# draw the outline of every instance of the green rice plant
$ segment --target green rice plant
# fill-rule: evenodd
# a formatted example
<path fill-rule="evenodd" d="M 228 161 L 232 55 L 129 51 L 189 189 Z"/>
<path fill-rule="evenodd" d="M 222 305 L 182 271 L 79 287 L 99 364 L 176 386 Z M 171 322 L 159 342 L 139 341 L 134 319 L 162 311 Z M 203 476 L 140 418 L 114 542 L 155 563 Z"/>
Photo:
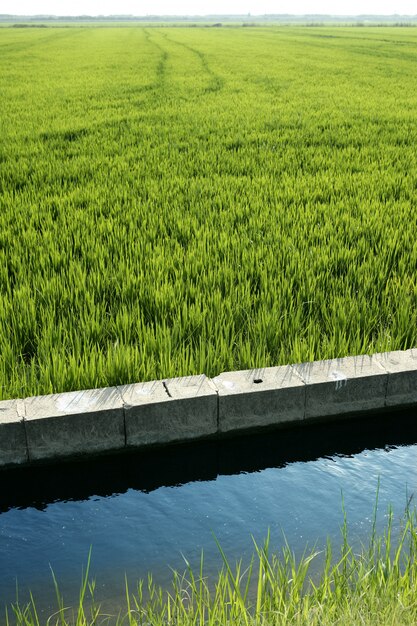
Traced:
<path fill-rule="evenodd" d="M 176 376 L 266 366 L 417 346 L 417 250 L 416 246 L 417 132 L 416 31 L 411 28 L 324 27 L 192 28 L 118 26 L 105 28 L 0 29 L 0 51 L 4 69 L 0 78 L 0 399 Z"/>

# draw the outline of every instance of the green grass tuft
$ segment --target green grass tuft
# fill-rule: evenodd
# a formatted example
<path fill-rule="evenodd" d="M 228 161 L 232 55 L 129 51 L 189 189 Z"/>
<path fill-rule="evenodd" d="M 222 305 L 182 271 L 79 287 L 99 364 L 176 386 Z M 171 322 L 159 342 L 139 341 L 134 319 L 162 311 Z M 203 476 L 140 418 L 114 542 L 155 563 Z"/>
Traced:
<path fill-rule="evenodd" d="M 371 535 L 369 544 L 356 553 L 348 543 L 346 521 L 342 529 L 342 547 L 339 555 L 335 554 L 329 541 L 324 551 L 312 550 L 297 560 L 289 545 L 285 545 L 280 554 L 270 554 L 269 536 L 261 547 L 255 543 L 255 552 L 250 564 L 244 570 L 241 562 L 232 567 L 219 545 L 224 567 L 215 578 L 205 576 L 203 555 L 198 571 L 193 571 L 187 562 L 185 573 L 174 572 L 170 589 L 164 590 L 155 584 L 150 574 L 147 582 L 140 581 L 133 591 L 125 581 L 126 609 L 116 615 L 104 614 L 94 599 L 95 583 L 88 580 L 90 557 L 83 577 L 78 607 L 66 609 L 62 595 L 54 579 L 57 594 L 57 612 L 44 622 L 49 626 L 92 626 L 98 624 L 138 626 L 285 626 L 346 625 L 411 625 L 417 623 L 417 537 L 416 514 L 407 512 L 397 544 L 391 543 L 393 516 L 390 511 L 385 532 L 380 536 Z M 18 602 L 6 614 L 6 626 L 41 626 L 33 597 L 23 608 Z"/>

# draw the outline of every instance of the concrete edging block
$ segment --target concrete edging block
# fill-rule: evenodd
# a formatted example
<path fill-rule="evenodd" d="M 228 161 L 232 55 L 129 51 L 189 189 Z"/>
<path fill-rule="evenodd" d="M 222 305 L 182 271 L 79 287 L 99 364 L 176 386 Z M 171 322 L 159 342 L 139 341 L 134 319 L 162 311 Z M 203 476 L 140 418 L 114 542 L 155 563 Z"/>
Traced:
<path fill-rule="evenodd" d="M 386 406 L 391 407 L 404 405 L 417 404 L 417 349 L 411 349 L 404 351 L 394 351 L 385 353 L 381 353 L 374 355 L 377 360 L 388 373 L 388 379 L 386 397 Z"/>
<path fill-rule="evenodd" d="M 222 373 L 213 379 L 200 375 L 98 389 L 86 390 L 0 402 L 0 468 L 89 454 L 196 440 L 206 437 L 306 421 L 372 413 L 384 408 L 417 407 L 417 347 L 409 350 L 340 358 L 285 366 Z"/>
<path fill-rule="evenodd" d="M 100 452 L 125 447 L 123 402 L 116 387 L 109 388 L 86 390 L 43 396 L 30 397 L 25 400 L 25 424 L 29 456 L 29 460 L 37 460 Z"/>
<path fill-rule="evenodd" d="M 386 371 L 375 356 L 362 355 L 298 364 L 293 366 L 294 370 L 306 384 L 306 406 L 305 419 L 342 415 L 349 413 L 358 413 L 380 409 L 385 406 L 385 400 L 388 375 Z"/>
<path fill-rule="evenodd" d="M 213 379 L 219 393 L 219 432 L 223 433 L 275 425 L 287 422 L 295 422 L 300 421 L 304 418 L 305 404 L 305 384 L 294 372 L 292 365 L 222 373 Z"/>
<path fill-rule="evenodd" d="M 15 465 L 23 464 L 28 462 L 28 455 L 25 431 L 23 419 L 24 408 L 22 400 L 11 400 L 9 401 L 0 401 L 0 466 Z"/>
<path fill-rule="evenodd" d="M 217 393 L 211 381 L 205 375 L 201 375 L 126 385 L 119 388 L 125 407 L 126 439 L 126 446 L 139 446 L 177 442 L 201 438 L 215 434 L 217 430 Z"/>

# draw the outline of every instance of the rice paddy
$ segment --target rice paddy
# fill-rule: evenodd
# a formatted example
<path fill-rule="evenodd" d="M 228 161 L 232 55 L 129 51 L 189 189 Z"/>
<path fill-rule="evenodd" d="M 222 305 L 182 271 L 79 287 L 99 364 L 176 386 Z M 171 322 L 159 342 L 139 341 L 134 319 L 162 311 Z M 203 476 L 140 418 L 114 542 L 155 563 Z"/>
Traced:
<path fill-rule="evenodd" d="M 415 244 L 417 188 L 417 32 L 412 28 L 317 27 L 189 28 L 131 26 L 106 28 L 0 29 L 0 123 L 0 399 L 206 372 L 209 376 L 225 371 L 417 346 L 417 248 Z"/>

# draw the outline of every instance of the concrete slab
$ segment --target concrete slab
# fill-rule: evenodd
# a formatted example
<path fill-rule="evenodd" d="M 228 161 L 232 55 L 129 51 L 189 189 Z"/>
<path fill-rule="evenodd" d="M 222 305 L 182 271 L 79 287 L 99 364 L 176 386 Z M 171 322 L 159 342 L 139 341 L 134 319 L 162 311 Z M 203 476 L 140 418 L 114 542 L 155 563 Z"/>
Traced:
<path fill-rule="evenodd" d="M 217 392 L 206 375 L 202 375 L 127 385 L 119 388 L 125 407 L 126 439 L 127 446 L 140 446 L 184 441 L 201 438 L 215 434 L 217 430 Z"/>
<path fill-rule="evenodd" d="M 30 460 L 39 460 L 91 453 L 123 448 L 125 444 L 123 403 L 120 395 L 116 387 L 111 388 L 87 390 L 27 398 L 25 402 L 25 424 Z"/>
<path fill-rule="evenodd" d="M 384 407 L 417 406 L 417 348 L 410 350 L 343 358 L 317 362 L 224 373 L 211 380 L 204 375 L 170 379 L 103 389 L 97 389 L 0 402 L 0 468 L 38 460 L 52 460 L 71 456 L 137 447 L 186 441 L 215 435 L 299 422 L 305 419 L 323 419 L 346 415 L 378 411 Z"/>
<path fill-rule="evenodd" d="M 292 367 L 288 366 L 229 372 L 222 373 L 213 379 L 219 393 L 219 432 L 223 433 L 275 425 L 286 422 L 295 422 L 304 419 L 305 403 L 305 384 L 294 372 Z"/>
<path fill-rule="evenodd" d="M 28 456 L 23 418 L 23 404 L 21 400 L 0 401 L 0 467 L 5 466 L 22 464 L 28 462 Z"/>
<path fill-rule="evenodd" d="M 417 349 L 413 348 L 405 351 L 395 351 L 373 355 L 388 372 L 388 380 L 386 398 L 386 406 L 390 407 L 397 406 L 404 406 L 417 403 Z"/>
<path fill-rule="evenodd" d="M 306 385 L 306 406 L 305 419 L 313 418 L 343 415 L 349 413 L 359 413 L 365 411 L 373 411 L 385 406 L 385 398 L 388 374 L 376 358 L 366 355 L 362 355 L 293 365 L 294 369 Z"/>

